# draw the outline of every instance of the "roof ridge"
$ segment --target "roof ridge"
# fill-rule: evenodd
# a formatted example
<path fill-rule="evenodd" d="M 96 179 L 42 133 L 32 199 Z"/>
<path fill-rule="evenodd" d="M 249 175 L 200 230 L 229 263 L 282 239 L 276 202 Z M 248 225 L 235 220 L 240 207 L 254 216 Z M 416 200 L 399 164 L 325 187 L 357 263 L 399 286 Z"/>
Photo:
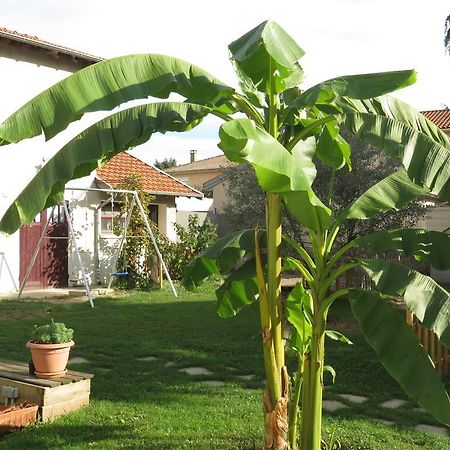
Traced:
<path fill-rule="evenodd" d="M 179 165 L 172 168 L 173 169 L 186 166 L 192 164 L 209 160 L 220 157 L 225 156 L 224 154 L 220 154 L 222 155 L 217 155 L 210 157 L 201 159 L 191 162 Z"/>

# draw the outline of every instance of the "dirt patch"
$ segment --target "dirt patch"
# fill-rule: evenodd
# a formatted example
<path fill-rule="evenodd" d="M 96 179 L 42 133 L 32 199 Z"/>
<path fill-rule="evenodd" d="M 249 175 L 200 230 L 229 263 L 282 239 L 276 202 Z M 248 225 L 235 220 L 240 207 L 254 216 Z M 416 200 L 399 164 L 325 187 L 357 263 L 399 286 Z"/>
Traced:
<path fill-rule="evenodd" d="M 15 321 L 22 319 L 24 319 L 46 317 L 50 315 L 50 311 L 49 311 L 43 310 L 45 311 L 11 311 L 4 315 L 0 315 L 0 322 Z"/>

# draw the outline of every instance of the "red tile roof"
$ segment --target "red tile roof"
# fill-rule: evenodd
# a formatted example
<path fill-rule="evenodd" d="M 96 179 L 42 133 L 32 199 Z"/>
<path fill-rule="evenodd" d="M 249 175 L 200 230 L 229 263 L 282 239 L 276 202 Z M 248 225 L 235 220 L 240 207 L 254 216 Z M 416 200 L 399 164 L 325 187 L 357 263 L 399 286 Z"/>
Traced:
<path fill-rule="evenodd" d="M 59 53 L 63 53 L 76 58 L 85 60 L 89 63 L 94 63 L 102 60 L 103 58 L 98 57 L 76 50 L 40 39 L 39 37 L 22 33 L 2 27 L 0 27 L 0 38 L 9 39 L 20 43 L 55 51 Z"/>
<path fill-rule="evenodd" d="M 97 169 L 97 177 L 110 185 L 114 188 L 119 188 L 124 182 L 127 176 L 134 174 L 139 176 L 144 190 L 150 193 L 154 194 L 178 196 L 203 197 L 201 193 L 158 169 L 141 161 L 135 157 L 125 152 L 122 152 L 115 156 L 105 164 Z"/>
<path fill-rule="evenodd" d="M 450 109 L 446 108 L 448 109 L 438 110 L 422 111 L 423 116 L 424 115 L 431 121 L 440 128 L 443 129 L 450 129 Z"/>

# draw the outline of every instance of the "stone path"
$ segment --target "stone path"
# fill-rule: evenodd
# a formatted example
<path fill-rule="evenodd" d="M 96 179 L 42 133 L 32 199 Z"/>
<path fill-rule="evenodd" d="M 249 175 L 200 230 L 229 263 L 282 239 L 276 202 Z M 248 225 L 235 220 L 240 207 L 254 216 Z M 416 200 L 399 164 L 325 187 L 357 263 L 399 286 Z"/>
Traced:
<path fill-rule="evenodd" d="M 350 407 L 347 403 L 354 404 L 362 404 L 369 400 L 367 397 L 347 393 L 338 395 L 342 401 L 338 400 L 323 400 L 323 411 L 333 412 Z M 211 376 L 215 373 L 207 368 L 198 366 L 179 368 L 178 371 L 183 372 L 191 376 Z M 449 436 L 447 429 L 443 427 L 427 425 L 428 424 L 419 424 L 414 427 L 417 431 L 433 433 L 445 436 Z M 382 408 L 393 410 L 408 405 L 409 401 L 393 398 L 378 405 Z M 255 374 L 250 374 L 236 375 L 237 369 L 232 367 L 225 367 L 228 371 L 233 373 L 234 378 L 245 381 L 249 381 L 255 379 Z M 200 380 L 199 383 L 205 385 L 215 387 L 222 387 L 226 385 L 225 381 L 214 379 Z M 396 425 L 392 420 L 373 419 L 388 426 Z M 136 358 L 140 361 L 155 361 L 158 357 L 152 356 Z M 260 389 L 243 387 L 244 390 L 250 393 L 262 391 Z M 412 410 L 418 413 L 423 413 L 424 409 L 416 407 L 414 408 L 410 405 Z M 164 364 L 165 368 L 175 366 L 175 362 L 169 361 Z M 88 362 L 87 360 L 82 362 Z"/>

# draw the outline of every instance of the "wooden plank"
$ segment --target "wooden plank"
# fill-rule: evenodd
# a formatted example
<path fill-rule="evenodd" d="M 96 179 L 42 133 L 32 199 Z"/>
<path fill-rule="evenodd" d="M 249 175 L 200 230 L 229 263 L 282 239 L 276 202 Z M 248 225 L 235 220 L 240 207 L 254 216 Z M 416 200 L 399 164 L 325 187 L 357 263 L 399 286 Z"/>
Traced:
<path fill-rule="evenodd" d="M 11 373 L 13 372 L 0 371 L 0 377 L 7 378 L 13 380 L 24 382 L 35 385 L 45 387 L 56 387 L 61 385 L 62 383 L 49 380 L 41 379 L 37 378 L 33 376 L 24 376 L 19 374 Z"/>
<path fill-rule="evenodd" d="M 83 377 L 83 379 L 89 379 L 94 377 L 94 374 L 81 372 L 76 371 L 68 370 L 67 375 L 70 376 L 79 377 Z"/>
<path fill-rule="evenodd" d="M 90 389 L 90 380 L 84 380 L 74 383 L 63 385 L 57 388 L 47 389 L 44 394 L 42 406 L 46 406 L 50 404 L 54 404 L 69 400 L 73 398 L 89 397 Z"/>
<path fill-rule="evenodd" d="M 0 386 L 9 386 L 14 388 L 18 388 L 19 392 L 19 401 L 28 401 L 34 403 L 38 405 L 43 405 L 44 391 L 49 388 L 35 386 L 30 384 L 5 378 L 0 377 Z"/>
<path fill-rule="evenodd" d="M 39 412 L 40 412 L 41 419 L 43 422 L 50 421 L 62 415 L 64 415 L 71 411 L 75 411 L 89 405 L 89 396 L 84 398 L 78 398 L 63 402 L 52 405 L 45 406 L 40 408 Z"/>

